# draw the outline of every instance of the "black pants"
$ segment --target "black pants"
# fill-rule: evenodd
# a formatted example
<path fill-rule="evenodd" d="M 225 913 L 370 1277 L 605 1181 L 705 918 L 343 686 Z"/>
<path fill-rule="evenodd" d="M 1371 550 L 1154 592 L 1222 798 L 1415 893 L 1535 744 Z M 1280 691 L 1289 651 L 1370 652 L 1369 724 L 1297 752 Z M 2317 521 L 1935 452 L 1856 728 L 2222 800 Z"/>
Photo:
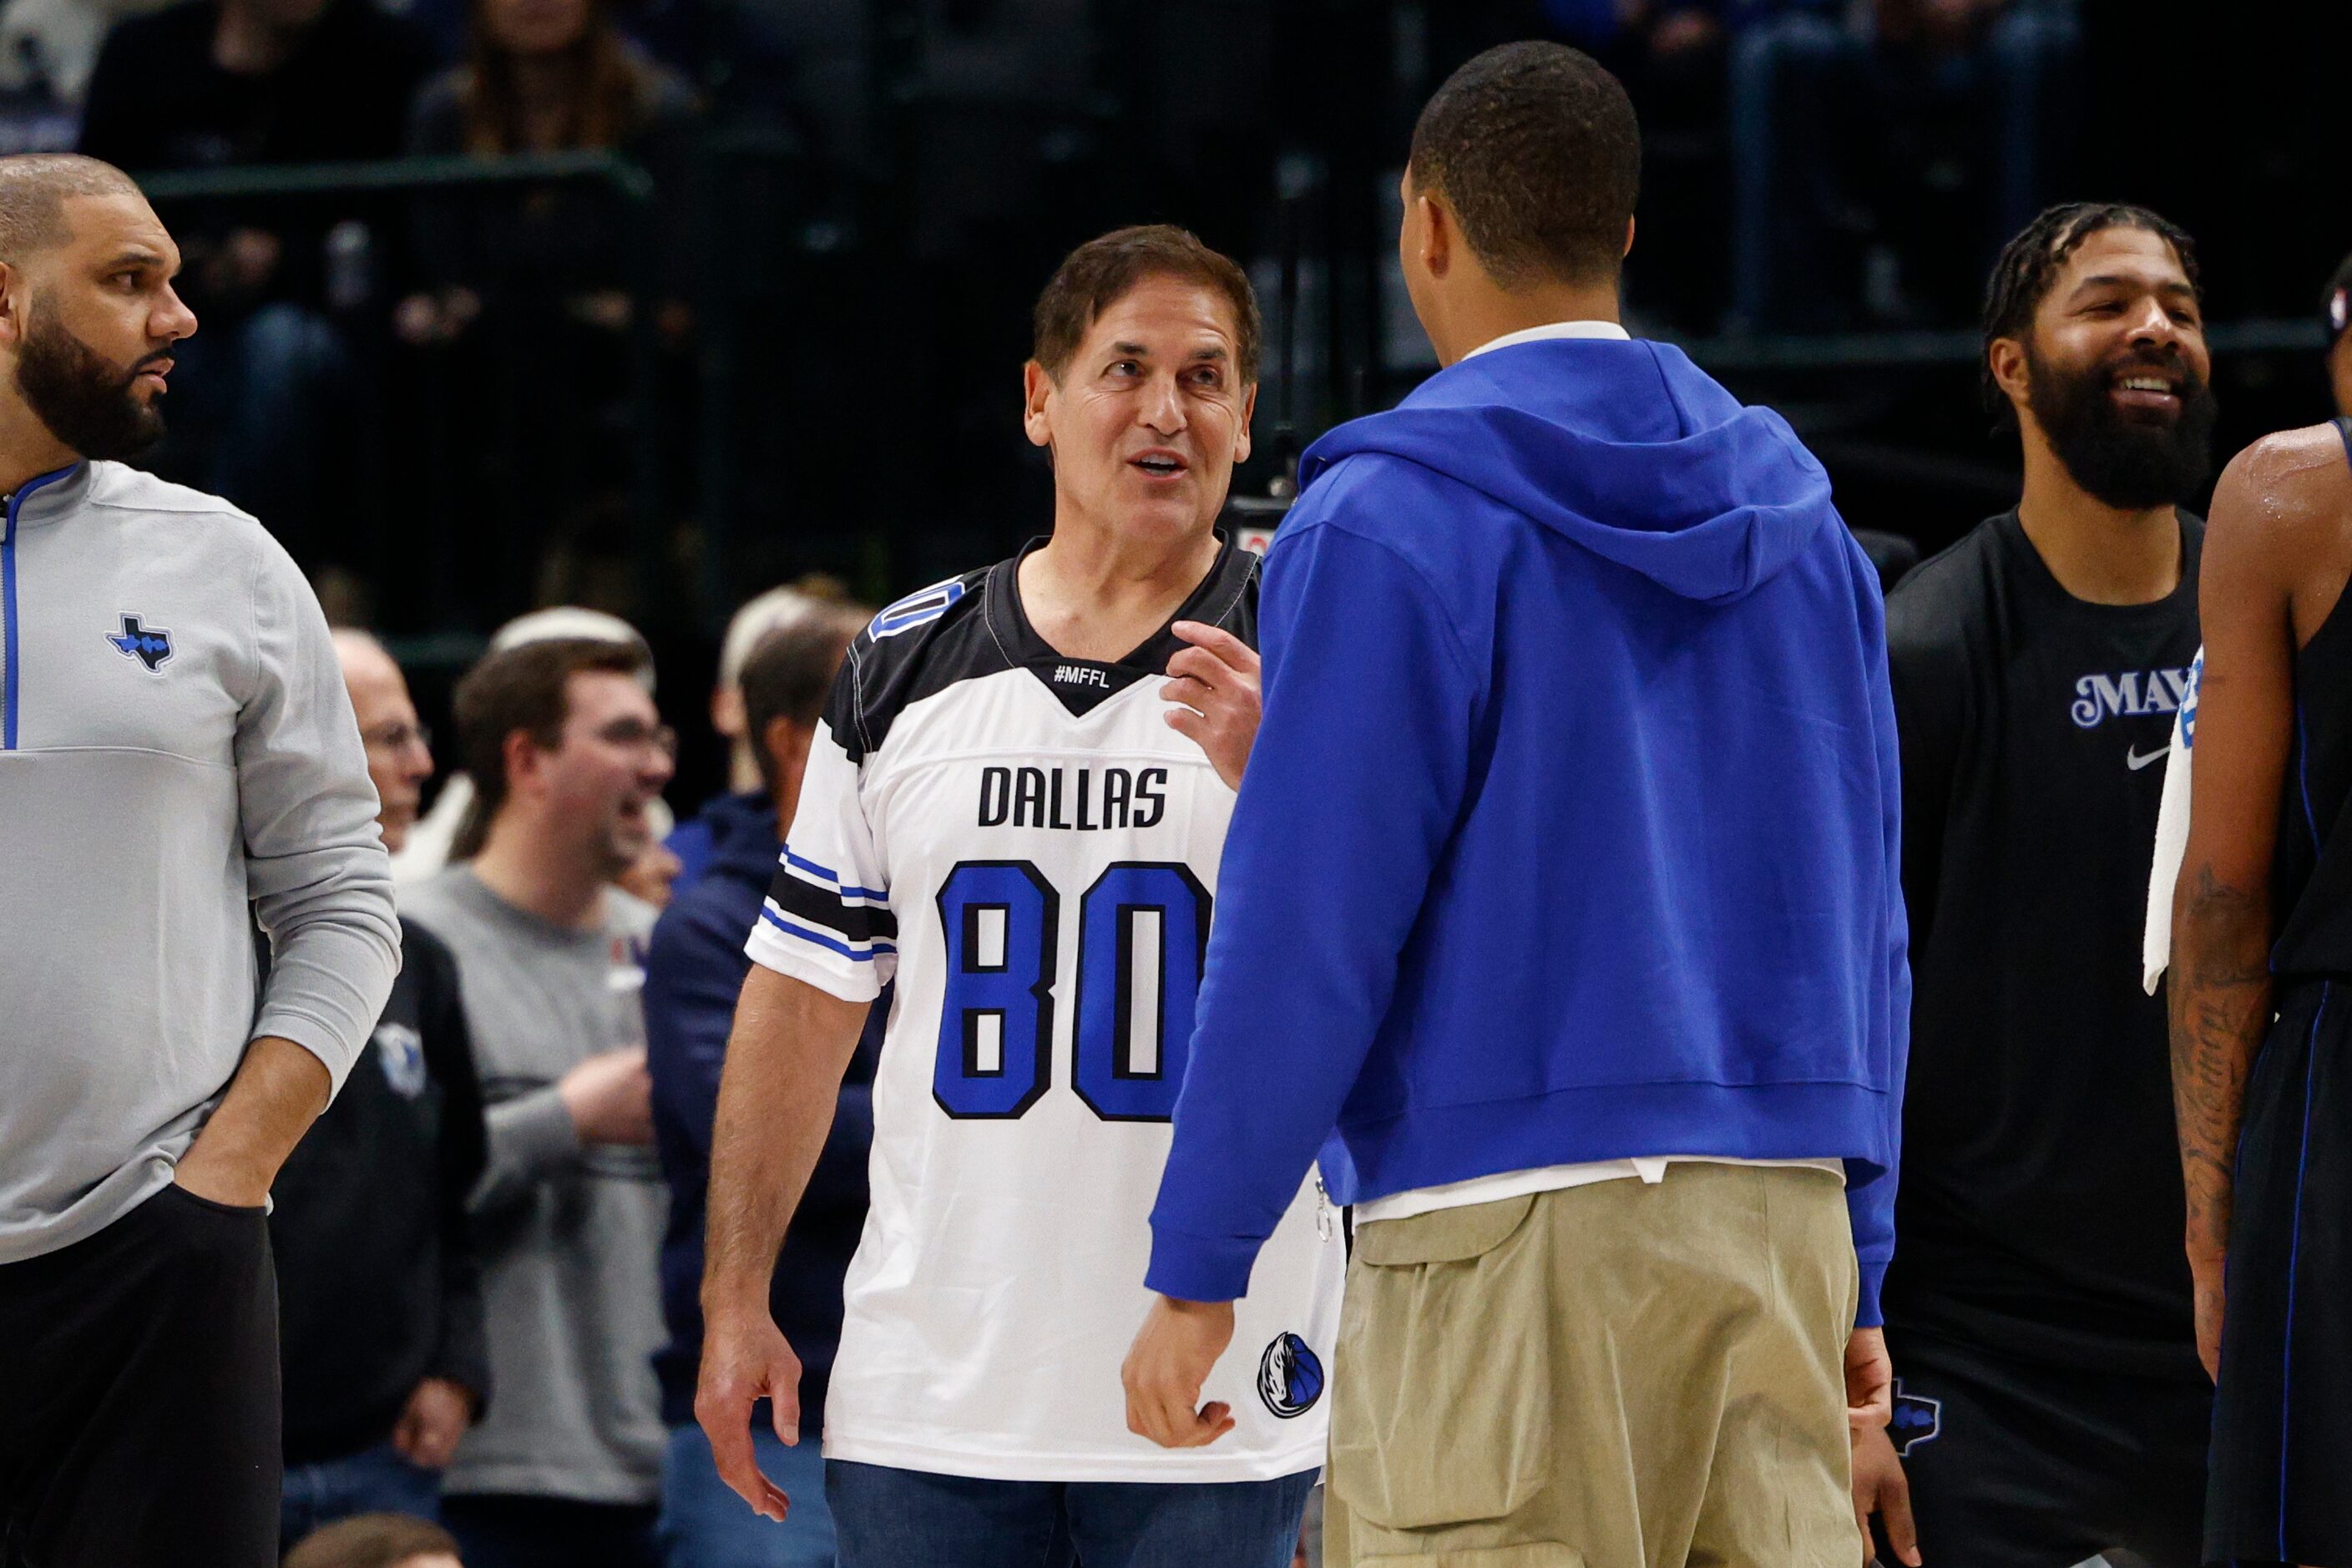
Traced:
<path fill-rule="evenodd" d="M 281 1475 L 279 1364 L 274 1268 L 264 1212 L 225 1207 L 171 1185 L 97 1236 L 50 1254 L 0 1267 L 0 1568 L 275 1568 Z"/>
<path fill-rule="evenodd" d="M 2347 1454 L 2352 1454 L 2352 1322 L 2344 1307 L 2352 1284 L 2352 984 L 2334 981 L 2283 986 L 2275 1000 L 2280 1011 L 2252 1066 L 2246 1090 L 2226 1276 L 2226 1300 L 2206 1547 L 2213 1561 L 2352 1565 L 2352 1489 L 2346 1486 Z"/>
<path fill-rule="evenodd" d="M 589 1503 L 552 1498 L 488 1494 L 446 1495 L 443 1500 L 444 1522 L 459 1542 L 466 1568 L 656 1568 L 659 1561 L 653 1536 L 657 1507 Z"/>
<path fill-rule="evenodd" d="M 1923 1560 L 1936 1568 L 2066 1568 L 2098 1554 L 2162 1568 L 2199 1568 L 2211 1393 L 2200 1377 L 2157 1378 L 2021 1362 L 1936 1337 L 1889 1330 L 1899 1396 L 1889 1434 L 1904 1458 Z M 1881 1540 L 1879 1561 L 1898 1563 Z"/>

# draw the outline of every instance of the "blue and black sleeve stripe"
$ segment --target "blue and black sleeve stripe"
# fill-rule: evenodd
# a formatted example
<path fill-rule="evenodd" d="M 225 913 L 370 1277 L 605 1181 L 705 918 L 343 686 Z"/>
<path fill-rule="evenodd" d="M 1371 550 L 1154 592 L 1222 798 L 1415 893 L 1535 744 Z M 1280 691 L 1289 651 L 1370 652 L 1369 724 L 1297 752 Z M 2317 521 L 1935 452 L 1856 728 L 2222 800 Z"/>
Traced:
<path fill-rule="evenodd" d="M 887 890 L 860 887 L 829 868 L 798 855 L 785 847 L 761 916 L 764 922 L 782 934 L 857 962 L 871 962 L 877 955 L 896 952 L 897 922 L 887 905 Z"/>

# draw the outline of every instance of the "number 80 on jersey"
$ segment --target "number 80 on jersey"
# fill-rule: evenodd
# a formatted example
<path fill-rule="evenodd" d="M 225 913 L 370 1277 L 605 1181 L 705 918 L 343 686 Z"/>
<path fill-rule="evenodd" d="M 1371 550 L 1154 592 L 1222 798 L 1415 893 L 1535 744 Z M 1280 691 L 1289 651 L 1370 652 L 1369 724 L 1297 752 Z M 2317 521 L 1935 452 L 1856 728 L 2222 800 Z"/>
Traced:
<path fill-rule="evenodd" d="M 1169 1121 L 1182 1079 L 1210 923 L 1213 899 L 1186 865 L 1160 862 L 1119 862 L 1106 868 L 1080 900 L 1072 1084 L 1081 1100 L 1104 1121 Z M 1048 1090 L 1052 1076 L 1061 898 L 1034 865 L 1026 861 L 963 861 L 944 880 L 937 898 L 945 942 L 946 980 L 934 1074 L 934 1100 L 957 1119 L 1017 1120 Z"/>

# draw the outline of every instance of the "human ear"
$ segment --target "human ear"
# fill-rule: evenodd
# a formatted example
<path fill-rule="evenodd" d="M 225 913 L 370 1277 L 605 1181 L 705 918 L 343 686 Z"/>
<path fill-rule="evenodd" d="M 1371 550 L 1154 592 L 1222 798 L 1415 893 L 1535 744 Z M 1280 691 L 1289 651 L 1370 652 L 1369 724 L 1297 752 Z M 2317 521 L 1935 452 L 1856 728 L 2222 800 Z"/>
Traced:
<path fill-rule="evenodd" d="M 0 343 L 12 348 L 20 346 L 25 339 L 25 319 L 28 289 L 23 270 L 15 264 L 0 263 Z"/>
<path fill-rule="evenodd" d="M 2023 346 L 2016 338 L 1995 338 L 1987 349 L 1987 364 L 1997 386 L 2017 405 L 2031 407 L 2031 378 Z"/>
<path fill-rule="evenodd" d="M 1047 416 L 1047 404 L 1056 389 L 1053 378 L 1038 362 L 1033 359 L 1025 363 L 1024 369 L 1024 431 L 1034 446 L 1049 448 L 1051 443 L 1051 429 Z"/>
<path fill-rule="evenodd" d="M 1442 279 L 1446 276 L 1452 265 L 1454 240 L 1451 216 L 1444 205 L 1427 193 L 1413 197 L 1420 217 L 1420 256 L 1423 267 L 1430 276 Z"/>
<path fill-rule="evenodd" d="M 510 797 L 533 792 L 541 777 L 542 754 L 529 731 L 518 728 L 507 734 L 501 748 L 501 759 L 506 769 L 509 784 L 508 793 Z"/>

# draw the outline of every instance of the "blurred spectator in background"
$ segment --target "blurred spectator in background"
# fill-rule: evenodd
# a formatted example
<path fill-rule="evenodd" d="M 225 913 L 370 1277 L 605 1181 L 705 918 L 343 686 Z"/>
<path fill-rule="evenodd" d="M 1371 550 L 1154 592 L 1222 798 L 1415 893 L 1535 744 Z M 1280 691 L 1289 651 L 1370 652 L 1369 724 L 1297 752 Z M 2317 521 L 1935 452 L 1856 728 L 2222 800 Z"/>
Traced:
<path fill-rule="evenodd" d="M 2333 400 L 2337 415 L 2352 418 L 2352 255 L 2347 257 L 2331 279 L 2322 301 L 2322 323 L 2327 345 L 2326 362 Z"/>
<path fill-rule="evenodd" d="M 1542 0 L 1543 17 L 1556 33 L 1593 55 L 1625 83 L 1641 113 L 1645 178 L 1642 215 L 1643 245 L 1625 285 L 1632 307 L 1691 331 L 1713 331 L 1727 304 L 1731 250 L 1727 208 L 1730 192 L 1724 97 L 1727 52 L 1733 35 L 1785 5 L 1785 0 Z"/>
<path fill-rule="evenodd" d="M 66 151 L 73 148 L 79 132 L 80 107 L 100 47 L 109 29 L 122 17 L 151 12 L 170 0 L 8 0 L 0 6 L 0 152 Z"/>
<path fill-rule="evenodd" d="M 671 1342 L 656 1358 L 669 1437 L 659 1533 L 666 1568 L 833 1568 L 835 1548 L 820 1453 L 824 1394 L 843 1320 L 843 1282 L 867 1210 L 866 1158 L 872 1137 L 871 1086 L 887 1002 L 877 1006 L 842 1085 L 835 1118 L 776 1267 L 770 1294 L 772 1313 L 802 1359 L 801 1444 L 790 1449 L 774 1436 L 766 1410 L 752 1418 L 753 1443 L 762 1468 L 791 1493 L 793 1506 L 781 1528 L 760 1518 L 722 1480 L 693 1409 L 703 1337 L 699 1299 L 711 1134 L 727 1040 L 750 961 L 743 949 L 776 870 L 824 700 L 849 644 L 870 615 L 861 607 L 808 602 L 808 611 L 762 640 L 739 670 L 741 727 L 756 748 L 757 789 L 721 796 L 698 819 L 715 829 L 707 874 L 664 915 L 655 931 L 646 966 L 646 1026 L 656 1141 L 672 1198 L 662 1262 L 663 1298 Z"/>
<path fill-rule="evenodd" d="M 845 602 L 847 595 L 837 580 L 813 574 L 794 584 L 770 589 L 743 604 L 730 619 L 722 639 L 717 679 L 709 700 L 713 730 L 727 742 L 729 752 L 727 795 L 765 800 L 768 768 L 754 734 L 747 729 L 741 672 L 753 650 L 775 633 L 821 615 L 828 606 Z M 700 879 L 723 825 L 718 815 L 729 803 L 724 795 L 695 817 L 680 823 L 665 840 L 681 864 L 671 891 L 681 897 Z"/>
<path fill-rule="evenodd" d="M 1746 328 L 1840 328 L 1966 317 L 1991 254 L 2037 212 L 2067 153 L 2058 108 L 2074 98 L 2069 74 L 2080 46 L 2073 0 L 1873 0 L 1850 7 L 1840 0 L 1726 0 L 1734 8 L 1729 113 L 1734 188 L 1734 322 Z"/>
<path fill-rule="evenodd" d="M 405 110 L 433 64 L 428 45 L 419 30 L 363 0 L 184 0 L 162 11 L 120 23 L 107 37 L 89 81 L 79 148 L 135 174 L 388 157 L 399 152 Z M 187 268 L 181 287 L 207 326 L 180 354 L 188 400 L 177 404 L 173 437 L 154 455 L 157 470 L 214 490 L 259 516 L 309 567 L 335 556 L 323 497 L 353 409 L 349 345 L 330 316 L 329 241 L 363 260 L 374 239 L 355 219 L 310 203 L 299 210 L 258 202 L 209 206 L 197 225 L 179 224 Z"/>
<path fill-rule="evenodd" d="M 685 334 L 690 238 L 680 207 L 698 109 L 684 79 L 646 57 L 621 35 L 603 0 L 474 0 L 467 60 L 425 87 L 409 121 L 408 147 L 414 153 L 485 158 L 592 150 L 616 151 L 648 167 L 664 205 L 657 219 L 623 205 L 607 188 L 578 182 L 478 198 L 449 195 L 418 203 L 415 235 L 426 288 L 400 301 L 395 330 L 411 345 L 461 349 L 449 383 L 460 427 L 499 430 L 510 447 L 508 458 L 480 476 L 505 543 L 495 570 L 501 587 L 522 593 L 537 573 L 540 541 L 519 519 L 572 516 L 594 497 L 620 488 L 628 452 L 626 338 L 643 298 L 667 340 Z"/>
<path fill-rule="evenodd" d="M 89 81 L 82 137 L 84 149 L 137 173 L 373 158 L 397 153 L 407 108 L 432 65 L 428 43 L 415 28 L 363 0 L 180 0 L 161 11 L 121 22 L 107 37 Z M 259 285 L 273 269 L 243 267 L 260 242 L 246 239 L 238 255 L 220 264 Z"/>
<path fill-rule="evenodd" d="M 285 1560 L 284 1568 L 462 1568 L 455 1540 L 442 1528 L 420 1520 L 395 1514 L 373 1514 L 352 1519 L 324 1528 L 295 1546 Z"/>
<path fill-rule="evenodd" d="M 491 637 L 487 652 L 496 654 L 536 641 L 574 637 L 611 643 L 634 650 L 639 660 L 640 680 L 649 700 L 657 693 L 655 668 L 647 641 L 634 626 L 615 616 L 571 605 L 560 605 L 522 614 L 500 626 Z M 461 769 L 446 780 L 430 810 L 393 852 L 394 883 L 404 886 L 436 876 L 451 858 L 451 847 L 477 795 L 471 778 Z M 667 807 L 656 799 L 648 808 L 659 833 L 670 826 Z"/>
<path fill-rule="evenodd" d="M 642 684 L 644 653 L 624 643 L 558 637 L 489 654 L 458 684 L 453 704 L 460 753 L 478 791 L 454 846 L 461 863 L 407 893 L 408 911 L 456 952 L 488 1105 L 488 1165 L 471 1202 L 484 1263 L 490 1368 L 497 1395 L 483 1421 L 465 1437 L 445 1481 L 444 1514 L 474 1568 L 648 1568 L 664 1438 L 650 1358 L 663 1340 L 656 1272 L 666 1202 L 654 1156 L 640 999 L 642 953 L 655 911 L 611 885 L 654 838 L 646 807 L 670 776 L 675 742 Z"/>
<path fill-rule="evenodd" d="M 270 1228 L 278 1268 L 286 1465 L 281 1538 L 290 1543 L 331 1521 L 378 1510 L 438 1518 L 439 1476 L 489 1390 L 478 1270 L 465 1202 L 483 1166 L 485 1137 L 479 1091 L 453 955 L 436 937 L 404 919 L 404 963 L 382 1017 L 342 1089 L 289 1159 L 275 1184 Z M 387 849 L 398 849 L 416 818 L 419 787 L 433 770 L 429 743 L 399 668 L 372 636 L 344 629 L 334 639 L 381 809 L 378 819 Z"/>

